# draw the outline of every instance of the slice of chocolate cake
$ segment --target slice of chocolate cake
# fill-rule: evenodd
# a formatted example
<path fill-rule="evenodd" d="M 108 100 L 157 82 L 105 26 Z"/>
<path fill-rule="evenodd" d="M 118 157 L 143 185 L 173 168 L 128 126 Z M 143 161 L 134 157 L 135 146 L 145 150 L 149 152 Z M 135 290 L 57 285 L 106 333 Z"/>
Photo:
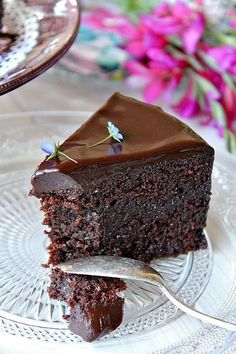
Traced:
<path fill-rule="evenodd" d="M 211 175 L 214 156 L 214 150 L 187 126 L 177 119 L 164 112 L 161 108 L 149 105 L 131 98 L 115 93 L 91 118 L 60 146 L 60 151 L 75 162 L 60 154 L 50 160 L 46 159 L 39 165 L 32 178 L 32 194 L 39 198 L 45 215 L 44 223 L 51 229 L 47 234 L 51 241 L 49 248 L 49 264 L 56 265 L 61 262 L 77 257 L 95 255 L 115 255 L 134 258 L 148 262 L 155 258 L 175 256 L 208 246 L 202 230 L 205 226 L 211 191 Z M 125 288 L 124 282 L 120 280 L 62 274 L 58 269 L 53 269 L 49 294 L 52 298 L 66 301 L 72 310 L 68 317 L 72 331 L 91 341 L 116 328 L 122 320 L 123 299 L 117 293 Z M 111 137 L 107 141 L 107 125 L 110 120 L 123 134 L 123 140 L 120 144 Z"/>

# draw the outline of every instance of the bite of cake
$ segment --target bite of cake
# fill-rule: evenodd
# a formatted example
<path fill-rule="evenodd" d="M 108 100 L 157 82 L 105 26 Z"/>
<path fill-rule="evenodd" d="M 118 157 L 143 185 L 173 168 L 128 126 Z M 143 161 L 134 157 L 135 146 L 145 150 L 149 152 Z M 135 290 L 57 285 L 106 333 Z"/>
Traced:
<path fill-rule="evenodd" d="M 205 227 L 211 192 L 211 176 L 214 157 L 214 150 L 200 137 L 182 122 L 165 112 L 161 109 L 115 92 L 98 111 L 60 146 L 60 150 L 64 155 L 59 154 L 51 159 L 46 158 L 38 167 L 32 177 L 32 195 L 40 198 L 41 208 L 45 215 L 44 223 L 51 229 L 45 233 L 50 239 L 48 264 L 54 266 L 64 261 L 83 256 L 104 255 L 113 255 L 133 258 L 148 262 L 156 258 L 171 257 L 208 247 L 203 231 Z M 69 322 L 69 328 L 85 340 L 91 341 L 115 329 L 122 321 L 124 299 L 118 293 L 126 288 L 123 280 L 72 275 L 66 274 L 53 267 L 51 274 L 51 284 L 49 290 L 50 298 L 66 301 L 70 308 L 70 313 L 67 318 Z M 123 140 L 117 141 L 111 136 L 106 140 L 108 122 L 112 122 L 123 136 Z"/>

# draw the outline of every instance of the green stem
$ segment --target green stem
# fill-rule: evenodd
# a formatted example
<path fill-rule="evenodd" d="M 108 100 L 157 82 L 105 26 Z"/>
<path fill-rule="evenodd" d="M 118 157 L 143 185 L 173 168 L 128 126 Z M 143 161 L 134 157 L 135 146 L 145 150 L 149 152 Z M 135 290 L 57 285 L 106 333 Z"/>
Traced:
<path fill-rule="evenodd" d="M 57 153 L 55 152 L 53 153 L 47 157 L 46 161 L 48 161 L 52 159 L 57 156 Z"/>
<path fill-rule="evenodd" d="M 94 147 L 103 143 L 108 140 L 108 139 L 112 137 L 112 134 L 109 135 L 109 136 L 102 140 L 94 144 L 86 146 L 86 148 L 89 148 Z"/>
<path fill-rule="evenodd" d="M 58 155 L 64 156 L 66 158 L 70 160 L 75 163 L 79 163 L 77 161 L 67 155 L 62 152 L 58 151 Z"/>

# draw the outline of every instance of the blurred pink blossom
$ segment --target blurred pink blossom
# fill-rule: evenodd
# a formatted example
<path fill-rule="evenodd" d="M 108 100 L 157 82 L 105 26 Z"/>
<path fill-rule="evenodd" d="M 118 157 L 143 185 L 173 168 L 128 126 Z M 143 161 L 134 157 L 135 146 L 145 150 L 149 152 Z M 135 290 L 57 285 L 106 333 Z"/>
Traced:
<path fill-rule="evenodd" d="M 220 71 L 227 71 L 232 74 L 236 76 L 236 49 L 226 45 L 222 45 L 222 46 L 211 48 L 208 51 L 208 55 L 210 55 L 216 62 L 219 67 Z"/>
<path fill-rule="evenodd" d="M 193 6 L 178 0 L 173 3 L 165 1 L 160 4 L 150 13 L 140 15 L 136 23 L 132 23 L 126 15 L 116 14 L 106 10 L 99 10 L 83 18 L 83 23 L 88 24 L 94 28 L 109 31 L 117 34 L 123 39 L 121 47 L 129 54 L 129 58 L 125 65 L 127 76 L 126 80 L 127 84 L 134 88 L 142 88 L 145 102 L 152 103 L 161 97 L 167 99 L 172 103 L 173 98 L 176 90 L 182 91 L 183 83 L 187 84 L 187 89 L 179 101 L 171 106 L 183 117 L 190 118 L 202 113 L 205 117 L 203 124 L 207 124 L 217 129 L 218 133 L 222 136 L 226 127 L 236 134 L 236 48 L 234 43 L 236 24 L 236 10 L 230 10 L 223 26 L 228 26 L 226 33 L 221 32 L 216 28 L 212 30 L 207 17 L 203 12 L 203 0 L 195 0 Z"/>
<path fill-rule="evenodd" d="M 145 101 L 151 103 L 153 102 L 161 96 L 169 97 L 173 93 L 174 89 L 178 86 L 183 76 L 183 71 L 174 66 L 172 68 L 167 66 L 160 65 L 160 67 L 147 67 L 140 63 L 133 61 L 127 61 L 125 65 L 130 74 L 126 81 L 128 85 L 134 88 L 141 87 L 145 88 L 143 92 Z"/>
<path fill-rule="evenodd" d="M 235 133 L 236 135 L 236 92 L 232 90 L 228 85 L 227 87 L 226 85 L 224 94 L 222 98 L 222 102 L 224 106 L 225 112 L 227 119 L 227 125 L 231 131 Z"/>
<path fill-rule="evenodd" d="M 137 33 L 137 28 L 126 16 L 121 14 L 117 14 L 105 9 L 98 8 L 91 13 L 85 13 L 82 19 L 83 24 L 88 25 L 92 28 L 100 30 L 105 30 L 113 32 L 119 35 L 128 40 L 131 40 L 136 37 Z"/>
<path fill-rule="evenodd" d="M 198 101 L 193 97 L 188 94 L 187 94 L 173 107 L 182 117 L 189 118 L 195 116 L 200 113 L 200 107 Z"/>
<path fill-rule="evenodd" d="M 200 113 L 200 106 L 193 92 L 193 80 L 190 79 L 184 96 L 181 98 L 179 102 L 174 105 L 172 105 L 172 108 L 179 113 L 179 115 L 183 117 L 188 118 L 195 116 Z"/>
<path fill-rule="evenodd" d="M 133 40 L 125 44 L 125 48 L 127 52 L 133 56 L 138 59 L 141 59 L 145 57 L 147 52 L 150 48 L 157 48 L 164 49 L 168 43 L 168 40 L 163 36 L 157 36 L 153 33 L 149 31 L 146 27 L 141 24 L 140 25 L 137 29 L 136 33 L 133 32 Z"/>
<path fill-rule="evenodd" d="M 161 71 L 161 70 L 178 69 L 176 68 L 182 69 L 186 67 L 188 63 L 184 60 L 177 59 L 171 55 L 172 54 L 166 52 L 161 49 L 157 48 L 151 48 L 147 50 L 147 56 L 150 60 L 149 64 L 148 62 L 148 67 L 152 69 L 155 69 Z"/>
<path fill-rule="evenodd" d="M 176 1 L 176 3 L 172 4 L 164 2 L 157 6 L 155 10 L 152 14 L 148 14 L 141 17 L 141 23 L 147 27 L 150 31 L 154 33 L 158 36 L 167 36 L 165 35 L 179 36 L 181 37 L 184 47 L 187 53 L 192 54 L 196 51 L 198 43 L 203 35 L 205 28 L 205 17 L 202 12 L 196 10 L 192 8 L 188 5 L 180 1 Z"/>

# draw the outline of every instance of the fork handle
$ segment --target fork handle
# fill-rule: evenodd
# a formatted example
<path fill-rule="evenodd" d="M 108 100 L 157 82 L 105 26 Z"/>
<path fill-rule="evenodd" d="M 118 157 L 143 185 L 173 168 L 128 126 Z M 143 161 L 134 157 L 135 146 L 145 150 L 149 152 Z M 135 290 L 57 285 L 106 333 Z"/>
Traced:
<path fill-rule="evenodd" d="M 207 323 L 227 329 L 227 330 L 236 331 L 236 324 L 228 322 L 223 320 L 206 314 L 196 310 L 188 306 L 181 301 L 172 291 L 169 287 L 164 281 L 160 283 L 158 280 L 158 282 L 161 290 L 166 297 L 177 307 L 184 312 L 198 319 Z"/>

